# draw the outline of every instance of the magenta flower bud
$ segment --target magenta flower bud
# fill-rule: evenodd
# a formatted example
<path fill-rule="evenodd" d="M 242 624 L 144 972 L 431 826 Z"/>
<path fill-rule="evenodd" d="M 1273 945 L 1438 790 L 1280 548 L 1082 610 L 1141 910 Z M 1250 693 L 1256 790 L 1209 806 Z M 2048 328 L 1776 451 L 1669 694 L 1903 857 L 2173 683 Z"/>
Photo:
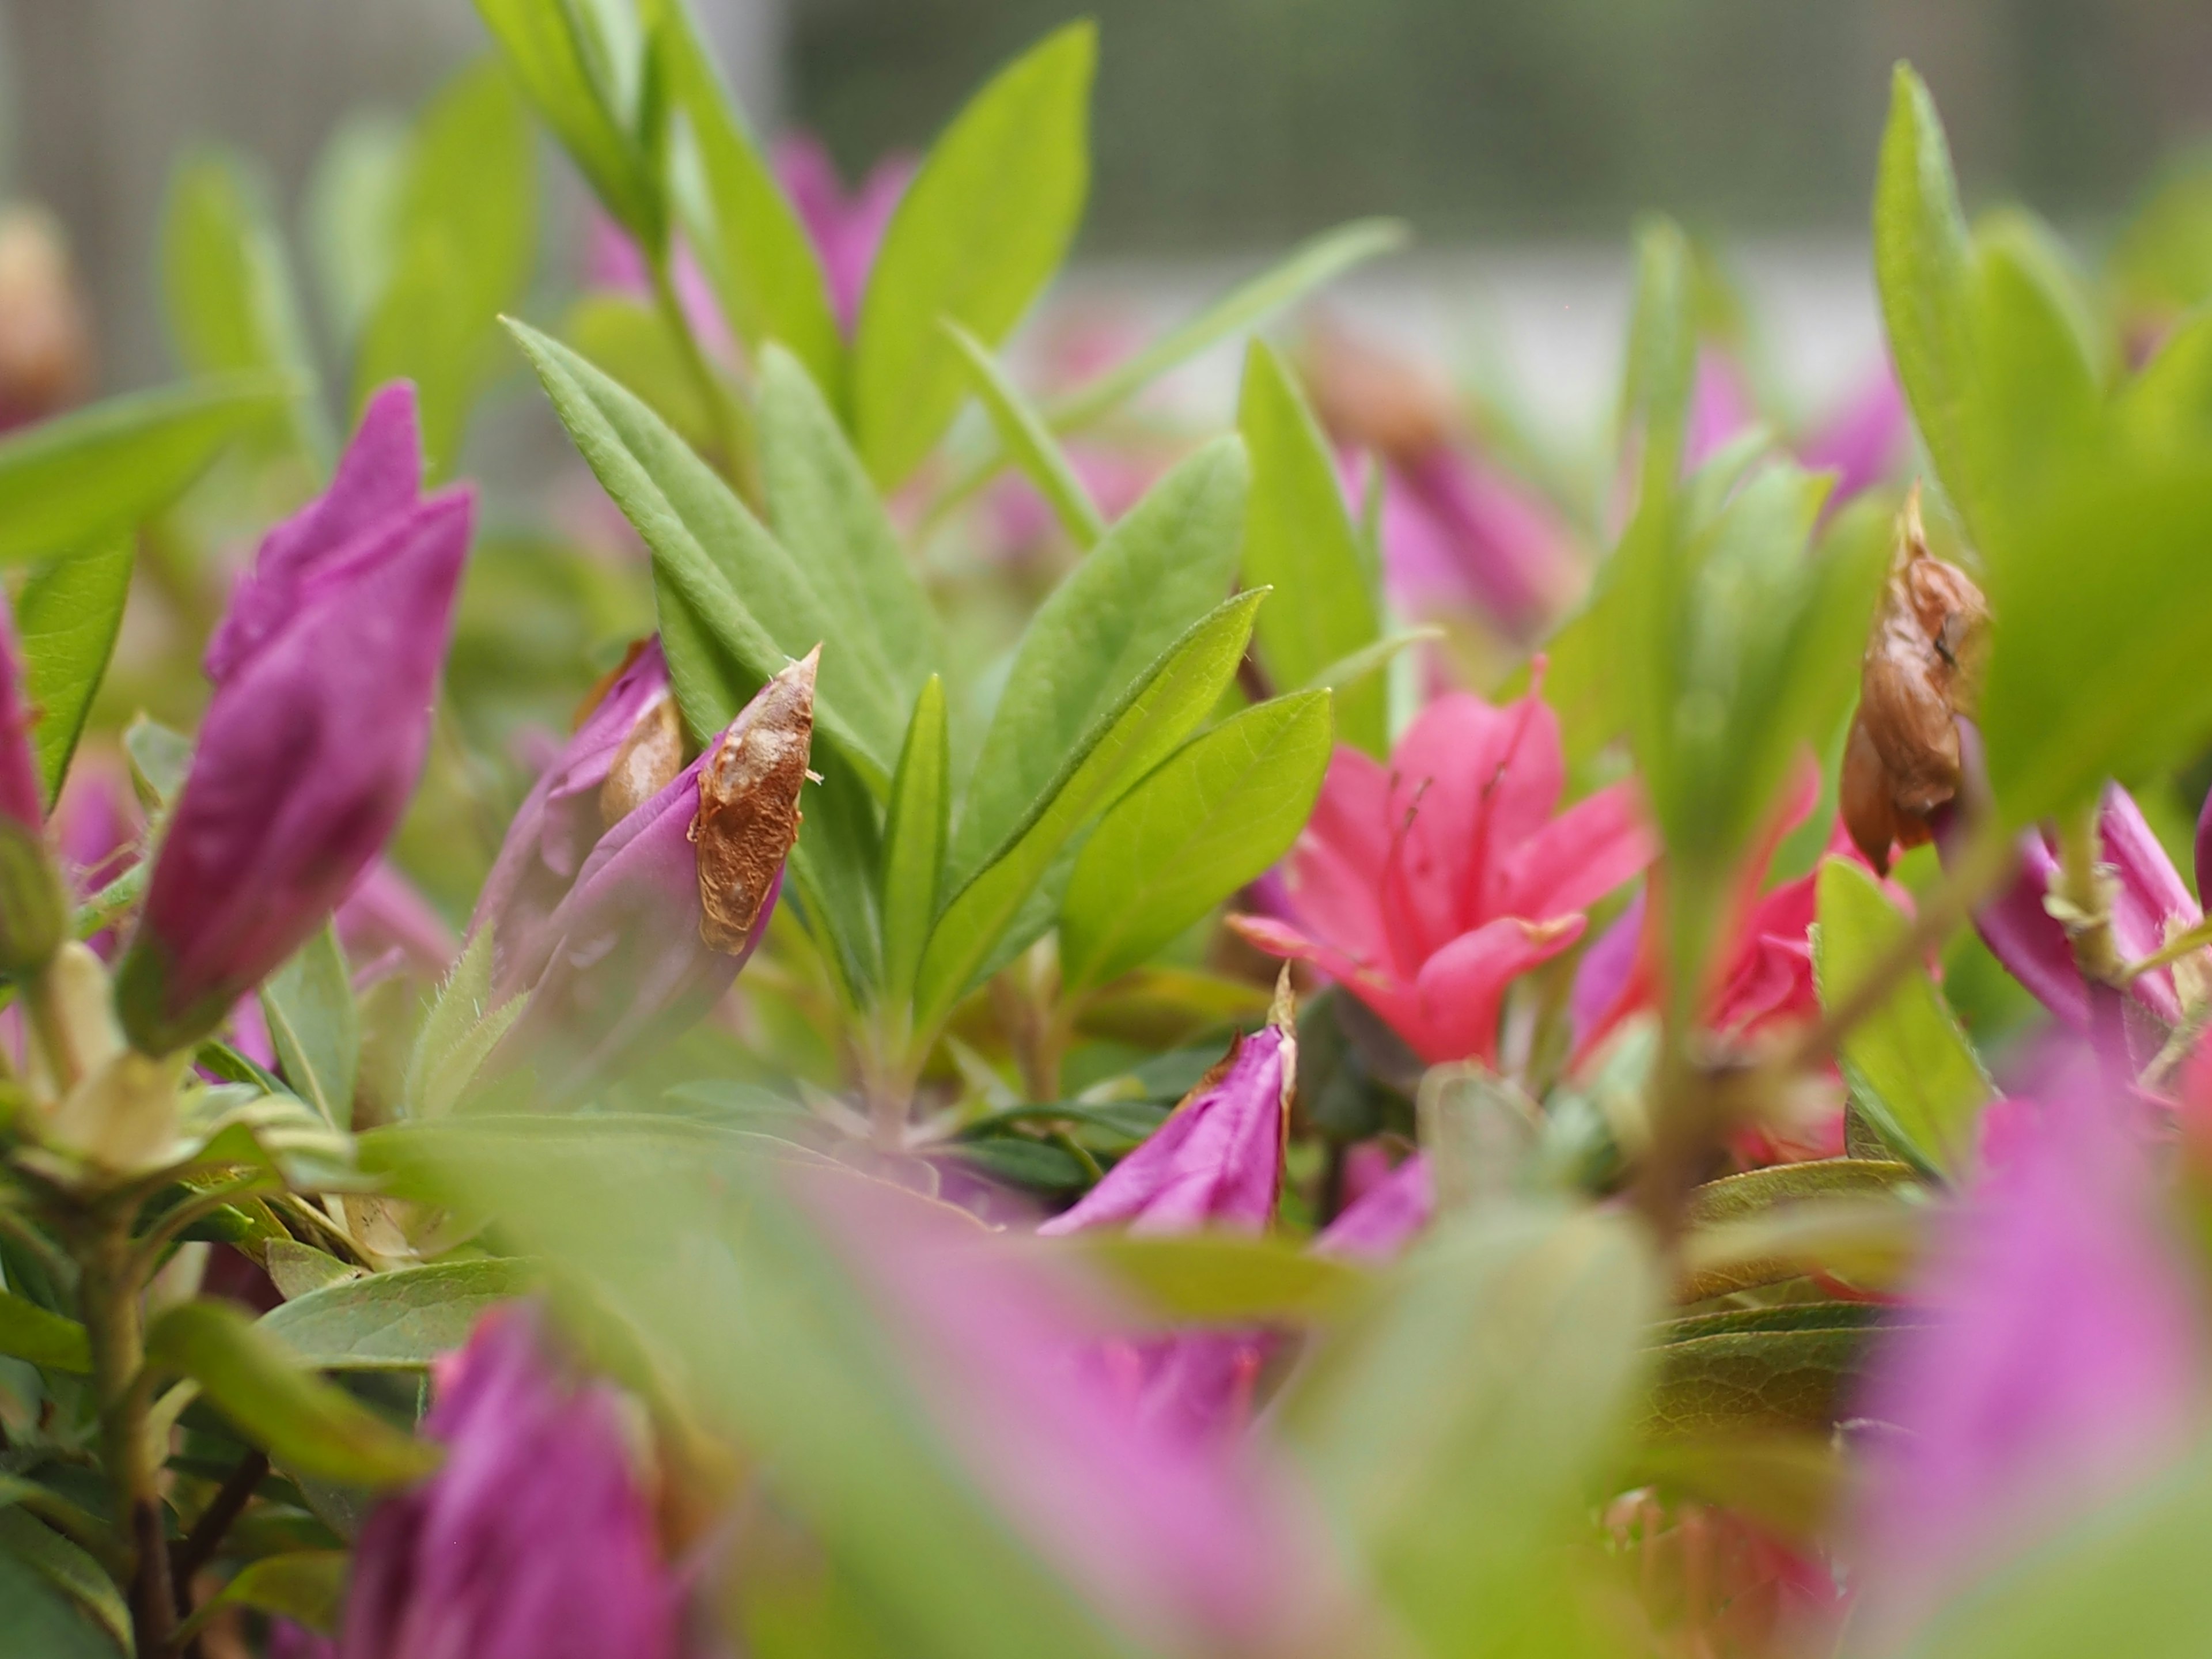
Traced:
<path fill-rule="evenodd" d="M 236 999 L 283 962 L 329 916 L 397 828 L 420 772 L 471 522 L 472 495 L 463 489 L 416 500 L 421 470 L 410 388 L 398 385 L 373 398 L 329 494 L 270 533 L 208 653 L 216 688 L 150 878 L 143 915 L 118 969 L 115 1000 L 131 1041 L 149 1054 L 181 1049 L 217 1027 Z"/>
<path fill-rule="evenodd" d="M 1341 1212 L 1315 1239 L 1310 1249 L 1315 1255 L 1346 1261 L 1382 1263 L 1395 1258 L 1428 1225 L 1434 1214 L 1433 1182 L 1425 1154 L 1416 1153 Z"/>
<path fill-rule="evenodd" d="M 343 1659 L 673 1659 L 679 1650 L 683 1588 L 660 1559 L 652 1506 L 629 1455 L 622 1401 L 612 1389 L 570 1376 L 550 1348 L 538 1310 L 528 1305 L 497 1309 L 480 1321 L 466 1347 L 440 1364 L 425 1431 L 447 1446 L 446 1462 L 424 1485 L 385 1502 L 369 1516 L 358 1540 L 337 1654 Z"/>
<path fill-rule="evenodd" d="M 797 834 L 799 793 L 807 775 L 817 651 L 769 681 L 709 750 L 601 839 L 526 952 L 518 953 L 494 979 L 497 1000 L 528 990 L 530 1004 L 501 1042 L 496 1062 L 528 1064 L 555 1093 L 570 1092 L 645 1042 L 696 1022 L 722 996 L 764 933 L 781 890 L 784 864 Z"/>
<path fill-rule="evenodd" d="M 66 890 L 46 837 L 39 771 L 28 734 L 33 718 L 23 699 L 13 631 L 4 605 L 0 603 L 0 975 L 20 975 L 35 971 L 51 958 L 66 934 L 69 908 Z"/>
<path fill-rule="evenodd" d="M 2194 845 L 2194 871 L 2200 908 L 2203 905 L 2208 890 L 2212 887 L 2212 793 L 2209 793 L 2200 813 Z"/>
<path fill-rule="evenodd" d="M 683 732 L 671 693 L 665 656 L 656 638 L 638 649 L 579 724 L 574 734 L 538 779 L 514 818 L 480 894 L 468 931 L 492 930 L 495 966 L 500 969 L 534 951 L 534 936 L 571 889 L 586 859 L 605 833 L 638 805 L 657 794 L 683 767 Z"/>
<path fill-rule="evenodd" d="M 912 156 L 895 154 L 878 161 L 854 191 L 847 192 L 833 160 L 819 142 L 801 133 L 780 139 L 772 157 L 775 171 L 815 246 L 836 315 L 848 332 L 854 326 L 878 248 L 897 205 L 919 167 Z"/>

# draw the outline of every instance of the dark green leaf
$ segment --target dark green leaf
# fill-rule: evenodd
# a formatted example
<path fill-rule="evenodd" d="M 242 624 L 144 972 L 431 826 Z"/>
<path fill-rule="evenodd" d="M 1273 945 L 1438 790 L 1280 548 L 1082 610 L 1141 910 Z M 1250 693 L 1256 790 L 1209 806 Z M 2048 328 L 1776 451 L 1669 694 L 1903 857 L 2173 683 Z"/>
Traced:
<path fill-rule="evenodd" d="M 179 1630 L 179 1639 L 187 1639 L 225 1607 L 243 1607 L 280 1616 L 309 1630 L 330 1635 L 337 1630 L 349 1568 L 349 1555 L 343 1550 L 292 1551 L 260 1559 L 245 1565 Z"/>
<path fill-rule="evenodd" d="M 882 977 L 882 925 L 878 907 L 878 874 L 881 861 L 881 829 L 874 800 L 859 773 L 834 750 L 817 753 L 813 764 L 823 781 L 806 793 L 799 838 L 787 866 L 812 933 L 829 956 L 852 1007 L 866 1006 Z"/>
<path fill-rule="evenodd" d="M 1280 698 L 1247 709 L 1189 744 L 1122 799 L 1085 842 L 1061 909 L 1061 957 L 1064 988 L 1070 993 L 1110 981 L 1167 944 L 1230 894 L 1261 873 L 1287 850 L 1310 814 L 1329 763 L 1331 727 L 1330 693 L 1317 690 Z"/>
<path fill-rule="evenodd" d="M 1819 1304 L 1812 1308 L 1767 1310 L 1747 1316 L 1716 1316 L 1715 1322 L 1680 1322 L 1672 1339 L 1663 1343 L 1644 1428 L 1658 1438 L 1692 1438 L 1708 1435 L 1802 1431 L 1826 1431 L 1848 1407 L 1869 1336 L 1874 1313 L 1863 1304 Z"/>
<path fill-rule="evenodd" d="M 114 398 L 30 428 L 0 441 L 0 564 L 69 552 L 139 524 L 196 479 L 221 450 L 242 432 L 282 409 L 291 389 L 289 383 L 266 374 L 221 376 Z"/>
<path fill-rule="evenodd" d="M 958 351 L 939 326 L 948 318 L 993 348 L 1002 343 L 1057 270 L 1079 222 L 1089 182 L 1088 100 L 1096 52 L 1096 27 L 1086 21 L 1065 27 L 1007 67 L 981 89 L 934 144 L 894 215 L 877 257 L 856 326 L 852 362 L 853 412 L 859 447 L 872 476 L 886 490 L 902 483 L 936 443 L 963 400 L 968 380 Z"/>
<path fill-rule="evenodd" d="M 893 782 L 884 839 L 881 899 L 885 1001 L 894 1010 L 905 1006 L 910 999 L 939 900 L 946 849 L 950 800 L 949 753 L 945 699 L 941 678 L 933 674 L 919 695 Z"/>
<path fill-rule="evenodd" d="M 948 1144 L 943 1150 L 944 1157 L 969 1165 L 995 1180 L 1042 1194 L 1068 1194 L 1080 1189 L 1091 1177 L 1083 1164 L 1066 1150 L 1046 1142 L 1012 1135 Z"/>
<path fill-rule="evenodd" d="M 94 542 L 40 568 L 27 580 L 16 602 L 15 617 L 30 700 L 40 713 L 33 733 L 45 798 L 51 811 L 112 652 L 128 594 L 136 548 L 136 538 L 127 533 Z"/>
<path fill-rule="evenodd" d="M 1169 1322 L 1209 1325 L 1304 1322 L 1338 1316 L 1355 1305 L 1376 1285 L 1372 1275 L 1358 1267 L 1314 1254 L 1285 1238 L 1224 1234 L 1146 1235 L 1096 1232 L 1051 1242 L 1044 1248 L 1093 1263 L 1141 1299 L 1149 1310 Z"/>
<path fill-rule="evenodd" d="M 1285 689 L 1329 683 L 1316 677 L 1379 641 L 1382 620 L 1367 579 L 1357 532 L 1346 505 L 1333 451 L 1281 361 L 1264 342 L 1255 340 L 1248 351 L 1237 423 L 1251 459 L 1252 477 L 1242 563 L 1246 586 L 1273 585 L 1279 592 L 1257 624 L 1257 648 L 1275 684 Z M 1342 740 L 1372 755 L 1384 757 L 1388 749 L 1387 686 L 1378 677 L 1340 690 L 1335 719 Z"/>
<path fill-rule="evenodd" d="M 327 923 L 261 987 L 259 1002 L 284 1076 L 293 1091 L 319 1110 L 330 1123 L 339 1128 L 349 1127 L 360 1051 L 358 1018 L 348 968 L 333 927 Z"/>
<path fill-rule="evenodd" d="M 112 1580 L 94 1558 L 21 1509 L 0 1509 L 0 1638 L 9 1653 L 32 1659 L 73 1659 L 73 1656 L 110 1656 L 133 1652 L 129 1613 Z"/>
<path fill-rule="evenodd" d="M 289 1471 L 343 1483 L 376 1488 L 411 1482 L 437 1467 L 439 1450 L 392 1427 L 349 1395 L 301 1369 L 285 1348 L 228 1304 L 199 1300 L 178 1305 L 158 1316 L 146 1332 L 146 1360 L 151 1367 L 191 1377 L 240 1432 Z"/>
<path fill-rule="evenodd" d="M 300 1365 L 313 1370 L 418 1370 L 464 1345 L 478 1318 L 491 1307 L 527 1293 L 538 1280 L 538 1270 L 531 1263 L 503 1258 L 435 1264 L 343 1280 L 300 1295 L 261 1317 L 258 1328 L 281 1343 Z"/>
<path fill-rule="evenodd" d="M 8 1291 L 0 1290 L 0 1352 L 51 1370 L 88 1375 L 91 1369 L 88 1336 L 82 1325 Z"/>

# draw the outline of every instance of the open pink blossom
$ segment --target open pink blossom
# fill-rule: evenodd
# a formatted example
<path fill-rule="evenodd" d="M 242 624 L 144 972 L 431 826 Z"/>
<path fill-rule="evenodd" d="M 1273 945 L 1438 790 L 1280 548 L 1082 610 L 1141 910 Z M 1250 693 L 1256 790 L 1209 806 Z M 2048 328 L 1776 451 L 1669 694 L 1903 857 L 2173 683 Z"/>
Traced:
<path fill-rule="evenodd" d="M 1512 979 L 1569 948 L 1584 930 L 1586 908 L 1644 870 L 1656 853 L 1629 785 L 1611 786 L 1559 812 L 1565 772 L 1556 715 L 1534 692 L 1502 708 L 1457 692 L 1434 702 L 1407 732 L 1387 767 L 1348 747 L 1337 750 L 1314 814 L 1288 864 L 1288 885 L 1298 921 L 1243 915 L 1233 925 L 1262 951 L 1320 967 L 1381 1017 L 1425 1060 L 1495 1060 L 1501 1002 Z"/>

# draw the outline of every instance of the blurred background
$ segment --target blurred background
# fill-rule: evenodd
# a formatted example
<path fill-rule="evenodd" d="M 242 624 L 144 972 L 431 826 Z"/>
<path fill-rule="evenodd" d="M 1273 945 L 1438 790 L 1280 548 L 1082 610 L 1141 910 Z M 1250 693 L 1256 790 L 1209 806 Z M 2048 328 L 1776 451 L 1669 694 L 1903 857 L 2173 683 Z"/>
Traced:
<path fill-rule="evenodd" d="M 1359 214 L 1402 214 L 1420 233 L 1417 252 L 1361 274 L 1341 302 L 1375 328 L 1407 337 L 1559 433 L 1587 422 L 1608 396 L 1625 297 L 1626 229 L 1638 209 L 1670 210 L 1727 248 L 1785 398 L 1815 404 L 1847 387 L 1876 348 L 1863 229 L 1890 64 L 1909 56 L 1929 79 L 1950 130 L 1971 205 L 2018 197 L 2092 245 L 2169 157 L 2212 126 L 2212 8 L 2197 0 L 1094 0 L 1103 30 L 1092 207 L 1070 297 L 1170 313 L 1304 234 Z M 8 0 L 0 5 L 7 185 L 58 212 L 89 288 L 106 386 L 150 381 L 164 371 L 155 258 L 161 199 L 173 158 L 196 141 L 221 140 L 263 160 L 279 214 L 295 219 L 331 135 L 369 111 L 406 112 L 482 44 L 466 0 Z M 919 147 L 994 64 L 1081 8 L 1068 0 L 696 0 L 742 97 L 764 130 L 815 131 L 853 179 L 884 153 Z M 558 166 L 550 234 L 579 236 L 572 184 Z"/>

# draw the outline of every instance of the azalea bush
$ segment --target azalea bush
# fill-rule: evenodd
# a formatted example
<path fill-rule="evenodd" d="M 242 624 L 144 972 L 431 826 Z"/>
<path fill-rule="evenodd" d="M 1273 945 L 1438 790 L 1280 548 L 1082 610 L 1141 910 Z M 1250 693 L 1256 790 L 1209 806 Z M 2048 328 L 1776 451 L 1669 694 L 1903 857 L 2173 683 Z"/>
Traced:
<path fill-rule="evenodd" d="M 479 0 L 495 49 L 404 125 L 343 128 L 294 244 L 238 157 L 185 157 L 163 229 L 175 385 L 64 413 L 68 373 L 9 389 L 30 420 L 0 448 L 0 1650 L 53 1656 L 1367 1655 L 2197 1654 L 2212 1622 L 2195 1555 L 2212 1503 L 2205 1280 L 2212 1230 L 2212 830 L 2194 828 L 2212 733 L 2212 356 L 2202 187 L 2183 178 L 2092 265 L 2023 210 L 1964 217 L 1933 103 L 1902 67 L 1874 177 L 1874 256 L 1889 353 L 1844 406 L 1795 419 L 1771 399 L 1722 258 L 1662 221 L 1641 226 L 1619 416 L 1601 449 L 1572 456 L 1300 303 L 1403 234 L 1376 222 L 1320 236 L 1158 338 L 1012 340 L 1065 258 L 1084 209 L 1093 32 L 1070 26 L 1001 70 L 928 147 L 848 192 L 817 149 L 757 139 L 678 0 Z M 551 420 L 574 447 L 571 481 L 520 498 L 465 481 L 503 433 Z M 550 131 L 597 204 L 587 244 L 541 263 L 535 127 Z M 1214 346 L 1244 353 L 1230 430 L 1152 387 Z"/>

